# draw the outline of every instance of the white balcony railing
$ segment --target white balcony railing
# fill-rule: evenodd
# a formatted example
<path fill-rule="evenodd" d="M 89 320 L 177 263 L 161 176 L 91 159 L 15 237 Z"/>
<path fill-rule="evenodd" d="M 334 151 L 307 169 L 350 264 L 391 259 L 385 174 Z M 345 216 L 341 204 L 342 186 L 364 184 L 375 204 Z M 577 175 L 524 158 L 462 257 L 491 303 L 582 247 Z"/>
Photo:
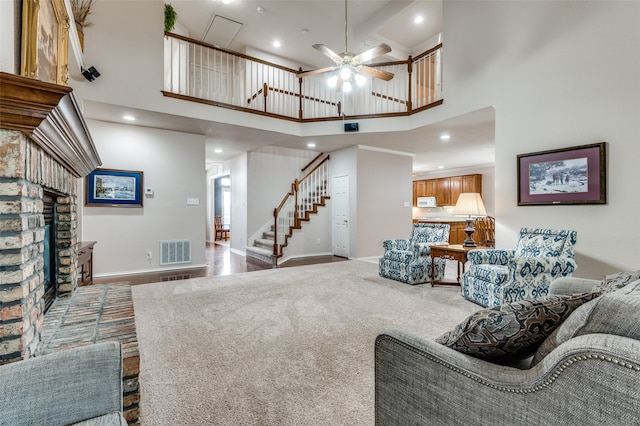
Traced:
<path fill-rule="evenodd" d="M 170 33 L 165 33 L 165 72 L 164 95 L 170 96 L 297 121 L 329 119 L 373 115 L 407 115 L 438 104 L 442 100 L 441 83 L 441 44 L 413 59 L 411 57 L 404 61 L 370 65 L 394 73 L 394 78 L 388 82 L 368 77 L 364 86 L 349 93 L 340 93 L 327 85 L 327 73 L 300 78 L 296 76 L 299 71 L 281 66 Z"/>

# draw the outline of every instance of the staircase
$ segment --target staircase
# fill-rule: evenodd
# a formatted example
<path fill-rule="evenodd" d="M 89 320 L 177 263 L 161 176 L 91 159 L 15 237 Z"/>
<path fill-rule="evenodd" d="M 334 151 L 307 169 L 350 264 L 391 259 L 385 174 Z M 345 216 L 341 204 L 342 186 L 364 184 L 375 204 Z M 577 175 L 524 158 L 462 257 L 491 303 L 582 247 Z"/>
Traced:
<path fill-rule="evenodd" d="M 311 167 L 311 170 L 299 180 L 295 180 L 291 185 L 291 190 L 287 192 L 279 206 L 274 209 L 274 218 L 269 230 L 263 232 L 262 237 L 255 240 L 253 246 L 246 247 L 246 261 L 262 264 L 267 264 L 276 269 L 278 260 L 282 257 L 289 240 L 293 235 L 293 231 L 302 229 L 303 223 L 311 220 L 311 215 L 318 213 L 318 208 L 326 205 L 326 200 L 330 198 L 327 187 L 329 156 L 321 153 L 302 170 L 302 174 Z"/>

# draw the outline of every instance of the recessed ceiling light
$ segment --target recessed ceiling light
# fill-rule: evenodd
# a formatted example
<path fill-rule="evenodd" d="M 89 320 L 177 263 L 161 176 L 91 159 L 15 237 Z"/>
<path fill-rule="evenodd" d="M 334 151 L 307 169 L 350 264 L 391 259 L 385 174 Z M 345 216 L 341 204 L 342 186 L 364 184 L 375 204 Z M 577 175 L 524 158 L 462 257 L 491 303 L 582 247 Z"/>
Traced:
<path fill-rule="evenodd" d="M 444 133 L 440 135 L 440 140 L 444 142 L 450 140 L 450 135 L 448 133 Z"/>
<path fill-rule="evenodd" d="M 221 0 L 222 3 L 226 5 L 230 4 L 233 1 L 231 0 Z"/>
<path fill-rule="evenodd" d="M 313 142 L 309 142 L 308 144 L 307 142 L 307 147 L 312 148 L 316 147 L 316 144 Z"/>
<path fill-rule="evenodd" d="M 424 21 L 424 18 L 421 16 L 416 16 L 414 19 L 414 23 L 418 24 Z"/>
<path fill-rule="evenodd" d="M 440 165 L 436 168 L 441 169 L 445 168 L 444 167 L 443 165 Z"/>
<path fill-rule="evenodd" d="M 135 117 L 131 115 L 125 115 L 124 114 L 123 119 L 130 121 L 135 121 Z"/>
<path fill-rule="evenodd" d="M 218 148 L 214 149 L 214 152 L 217 153 L 221 153 L 223 152 L 222 149 Z"/>
<path fill-rule="evenodd" d="M 281 43 L 277 40 L 273 42 L 273 46 L 276 47 L 280 47 L 281 45 Z"/>
<path fill-rule="evenodd" d="M 307 28 L 305 28 L 301 30 L 301 33 L 306 35 L 307 33 L 308 35 L 309 31 Z"/>

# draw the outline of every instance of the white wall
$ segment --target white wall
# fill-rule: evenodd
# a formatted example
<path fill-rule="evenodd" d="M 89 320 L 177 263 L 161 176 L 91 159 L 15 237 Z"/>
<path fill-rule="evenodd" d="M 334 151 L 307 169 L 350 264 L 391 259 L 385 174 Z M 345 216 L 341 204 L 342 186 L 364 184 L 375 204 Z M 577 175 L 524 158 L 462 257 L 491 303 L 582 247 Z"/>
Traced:
<path fill-rule="evenodd" d="M 15 8 L 22 2 L 4 0 L 0 2 L 0 40 L 3 40 L 0 44 L 0 71 L 15 74 L 19 74 L 20 62 L 19 56 L 20 48 L 20 36 L 14 34 L 14 28 L 20 28 L 15 12 Z"/>
<path fill-rule="evenodd" d="M 224 170 L 230 170 L 231 188 L 231 220 L 230 247 L 232 251 L 244 255 L 247 243 L 247 197 L 248 185 L 247 180 L 248 170 L 247 166 L 248 162 L 248 154 L 244 153 L 224 163 Z"/>
<path fill-rule="evenodd" d="M 451 117 L 492 105 L 496 112 L 495 214 L 498 219 L 496 239 L 498 247 L 513 247 L 519 227 L 572 228 L 578 232 L 577 257 L 579 268 L 575 275 L 596 278 L 615 271 L 640 269 L 637 245 L 638 232 L 633 225 L 640 205 L 640 197 L 636 197 L 635 171 L 640 148 L 637 141 L 640 129 L 640 56 L 637 49 L 640 36 L 640 2 L 554 2 L 520 1 L 516 2 L 444 1 L 445 86 L 444 103 L 437 115 Z M 519 154 L 600 142 L 608 141 L 608 201 L 607 205 L 529 206 L 517 207 L 516 158 Z"/>
<path fill-rule="evenodd" d="M 143 208 L 81 207 L 81 239 L 85 241 L 96 241 L 94 256 L 94 274 L 99 277 L 137 272 L 205 266 L 206 186 L 204 166 L 193 168 L 193 164 L 202 164 L 205 149 L 203 136 L 90 120 L 86 121 L 103 163 L 101 168 L 140 171 L 144 173 L 144 187 L 153 187 L 154 195 L 143 199 Z M 188 264 L 159 266 L 159 240 L 190 239 L 192 243 L 192 262 Z M 197 206 L 186 205 L 187 198 L 198 198 L 201 203 Z M 150 262 L 145 256 L 150 249 L 154 255 Z"/>
<path fill-rule="evenodd" d="M 291 185 L 295 179 L 301 178 L 301 169 L 307 165 L 318 153 L 310 151 L 273 147 L 264 147 L 248 153 L 248 172 L 247 205 L 248 209 L 247 228 L 248 237 L 252 235 L 269 221 L 273 222 L 273 211 L 280 203 L 287 192 L 291 191 Z"/>
<path fill-rule="evenodd" d="M 412 156 L 381 151 L 362 146 L 355 146 L 331 153 L 330 172 L 332 177 L 348 175 L 350 199 L 349 206 L 349 245 L 351 258 L 361 258 L 382 255 L 382 240 L 389 238 L 401 238 L 408 237 L 411 229 L 412 219 L 411 215 L 412 187 Z M 408 207 L 404 206 L 405 201 L 409 203 Z"/>

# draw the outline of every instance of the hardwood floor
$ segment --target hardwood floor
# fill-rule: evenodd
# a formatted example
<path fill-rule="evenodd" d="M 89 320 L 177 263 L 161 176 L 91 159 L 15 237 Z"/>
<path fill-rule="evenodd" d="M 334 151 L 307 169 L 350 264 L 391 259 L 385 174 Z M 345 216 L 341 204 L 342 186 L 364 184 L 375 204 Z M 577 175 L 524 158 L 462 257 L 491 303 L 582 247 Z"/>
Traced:
<path fill-rule="evenodd" d="M 232 252 L 227 244 L 207 243 L 206 256 L 207 267 L 190 270 L 172 271 L 141 274 L 122 276 L 94 278 L 94 284 L 103 284 L 126 281 L 133 285 L 203 277 L 221 276 L 239 273 L 270 269 L 268 266 L 247 262 L 245 256 Z M 291 259 L 277 267 L 281 268 L 344 261 L 348 259 L 330 255 L 325 255 Z"/>
<path fill-rule="evenodd" d="M 258 270 L 269 269 L 269 267 L 247 262 L 244 256 L 231 252 L 227 245 L 207 243 L 207 261 L 208 267 L 207 276 L 229 275 L 241 272 L 249 272 Z M 299 266 L 344 261 L 348 259 L 330 255 L 322 255 L 291 259 L 279 265 L 279 268 Z"/>

